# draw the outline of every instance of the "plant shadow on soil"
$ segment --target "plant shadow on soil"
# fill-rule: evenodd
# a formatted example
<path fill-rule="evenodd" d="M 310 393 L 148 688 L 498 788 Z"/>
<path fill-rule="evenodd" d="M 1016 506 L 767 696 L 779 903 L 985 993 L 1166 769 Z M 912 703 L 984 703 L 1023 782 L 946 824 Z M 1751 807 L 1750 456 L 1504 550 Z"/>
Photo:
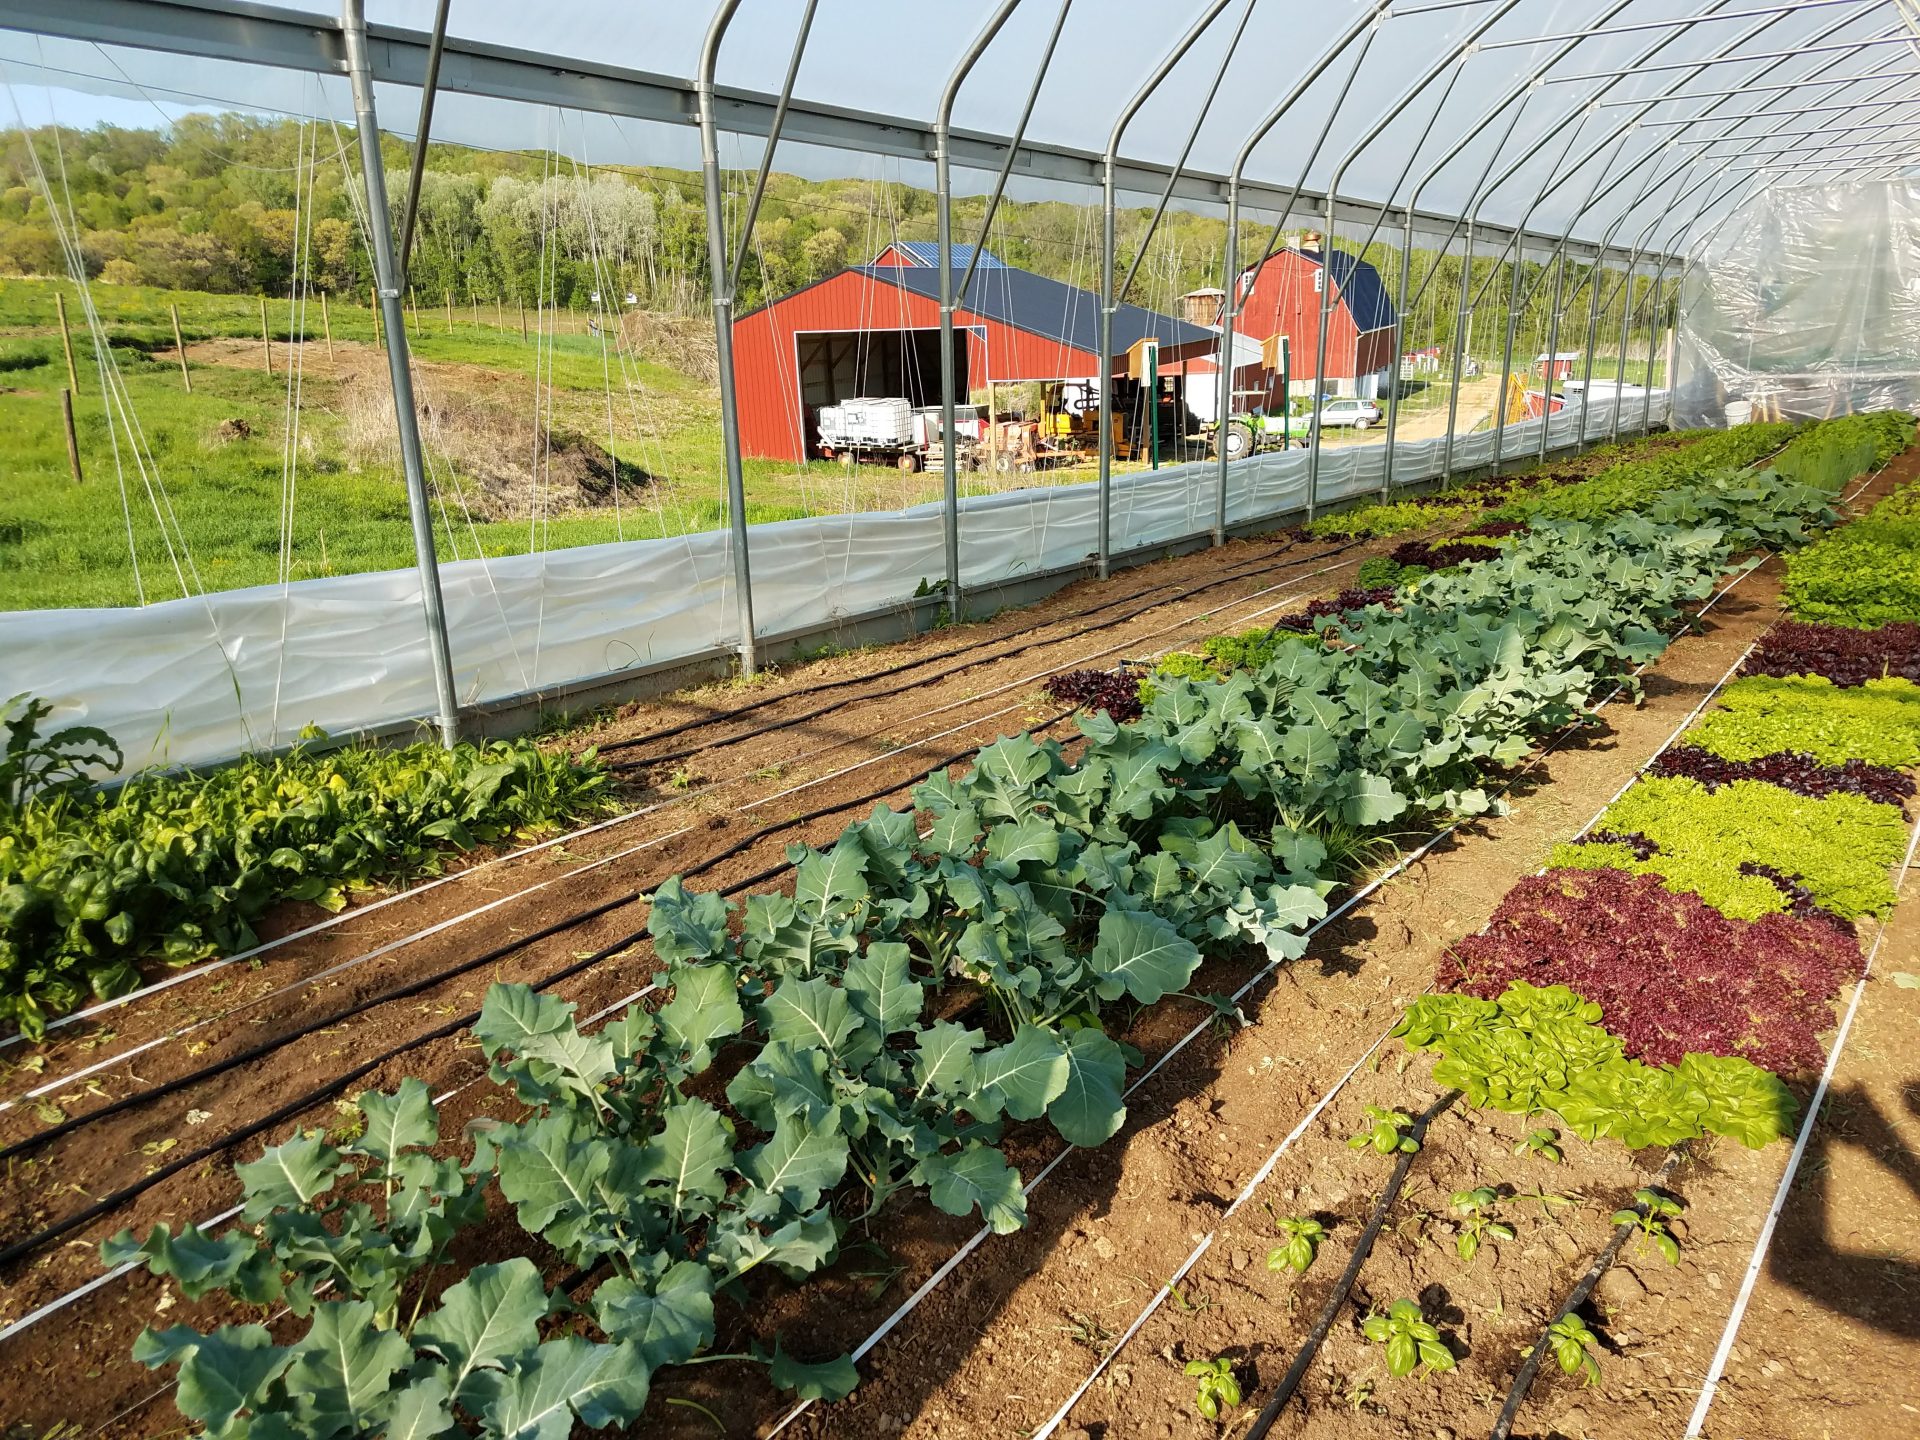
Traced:
<path fill-rule="evenodd" d="M 1815 1128 L 1793 1195 L 1782 1215 L 1768 1267 L 1769 1276 L 1830 1312 L 1907 1341 L 1920 1340 L 1920 1312 L 1911 1301 L 1920 1288 L 1920 1262 L 1886 1250 L 1845 1249 L 1836 1244 L 1834 1151 L 1853 1146 L 1882 1166 L 1905 1188 L 1912 1206 L 1920 1209 L 1920 1160 L 1862 1085 L 1830 1092 L 1824 1122 Z M 1920 1080 L 1909 1080 L 1901 1086 L 1902 1102 L 1910 1117 L 1920 1118 Z"/>

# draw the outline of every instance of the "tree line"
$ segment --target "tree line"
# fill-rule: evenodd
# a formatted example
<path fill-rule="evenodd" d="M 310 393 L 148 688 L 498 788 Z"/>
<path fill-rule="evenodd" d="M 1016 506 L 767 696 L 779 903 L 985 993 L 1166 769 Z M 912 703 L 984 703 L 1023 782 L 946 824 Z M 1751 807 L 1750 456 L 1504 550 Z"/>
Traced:
<path fill-rule="evenodd" d="M 105 282 L 226 293 L 286 293 L 295 281 L 337 294 L 363 294 L 372 282 L 355 139 L 348 126 L 217 113 L 182 116 L 165 131 L 111 126 L 6 131 L 0 150 L 0 273 L 61 276 L 69 269 L 49 205 L 49 189 L 89 275 Z M 435 144 L 424 173 L 409 280 L 421 295 L 586 306 L 594 294 L 670 313 L 701 314 L 709 301 L 705 219 L 698 174 L 659 167 L 595 167 L 541 152 L 492 152 Z M 876 177 L 814 181 L 777 173 L 771 179 L 742 274 L 740 305 L 745 309 L 872 258 L 891 241 L 935 238 L 935 196 L 927 190 Z M 1090 289 L 1098 282 L 1098 210 L 1082 203 L 1005 201 L 996 216 L 989 247 L 1008 264 Z M 1220 284 L 1225 220 L 1174 208 L 1161 220 L 1128 299 L 1173 314 L 1186 291 Z M 1434 268 L 1429 293 L 1403 322 L 1406 345 L 1452 343 L 1462 259 L 1415 250 L 1413 288 Z M 1475 349 L 1501 326 L 1511 282 L 1511 270 L 1485 257 L 1475 260 Z M 1551 291 L 1534 262 L 1525 263 L 1521 289 L 1537 291 L 1519 328 L 1524 336 L 1544 335 Z M 1144 209 L 1124 212 L 1118 221 L 1120 274 L 1131 266 L 1148 219 Z M 402 141 L 382 137 L 396 209 L 411 156 Z M 954 203 L 956 238 L 977 236 L 985 201 L 967 196 Z M 1398 278 L 1398 248 L 1376 240 L 1365 250 L 1394 294 Z M 1256 257 L 1270 237 L 1269 221 L 1249 221 L 1239 237 L 1242 257 Z M 1625 295 L 1617 295 L 1602 314 L 1600 334 L 1617 338 Z M 1570 349 L 1584 336 L 1585 294 L 1563 325 Z M 1641 277 L 1630 297 L 1639 306 L 1651 281 Z M 752 177 L 733 174 L 729 186 L 743 193 Z M 1570 296 L 1583 274 L 1575 267 L 1566 278 Z"/>

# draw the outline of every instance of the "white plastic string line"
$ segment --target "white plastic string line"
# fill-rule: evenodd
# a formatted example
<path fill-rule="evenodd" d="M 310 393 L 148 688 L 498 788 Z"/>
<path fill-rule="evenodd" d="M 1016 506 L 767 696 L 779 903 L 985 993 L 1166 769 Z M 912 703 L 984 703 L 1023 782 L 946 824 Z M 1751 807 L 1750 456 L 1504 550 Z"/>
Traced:
<path fill-rule="evenodd" d="M 1701 1435 L 1765 1261 L 1781 1214 L 1788 1200 L 1864 994 L 1875 961 L 1893 921 L 1893 914 L 1879 927 L 1837 1031 L 1814 1095 L 1810 1100 L 1787 1165 L 1774 1194 L 1728 1320 L 1712 1358 L 1702 1388 L 1684 1434 L 1686 1440 L 1694 1440 Z M 1896 902 L 1904 889 L 1920 837 L 1920 823 L 1915 823 L 1895 887 Z"/>
<path fill-rule="evenodd" d="M 990 1230 L 983 1226 L 934 1272 L 850 1354 L 856 1364 L 910 1314 L 990 1236 Z M 1351 895 L 1303 934 L 1309 940 L 1393 879 L 1397 878 L 1436 846 L 1459 830 L 1462 822 L 1452 822 L 1398 860 L 1395 864 Z M 1214 1022 L 1211 1016 L 1191 1029 L 1124 1091 L 1123 1099 L 1129 1099 Z M 1509 778 L 1498 793 L 1503 793 L 1517 782 L 1520 775 L 1558 747 L 1578 729 L 1578 721 L 1565 726 Z M 1236 1004 L 1279 968 L 1279 962 L 1269 960 L 1229 998 Z M 1030 1196 L 1060 1163 L 1074 1152 L 1071 1146 L 1053 1157 L 1022 1190 L 1023 1197 Z M 1753 573 L 1759 565 L 1746 567 L 1709 599 L 1697 614 L 1702 616 Z M 801 1401 L 767 1433 L 767 1440 L 778 1435 L 815 1404 L 814 1400 Z M 1620 694 L 1618 686 L 1594 706 L 1594 712 L 1604 708 Z M 1639 675 L 1655 662 L 1651 660 L 1636 666 L 1632 674 Z M 1597 822 L 1607 806 L 1602 806 L 1580 834 Z M 1367 1053 L 1371 1055 L 1381 1042 L 1377 1039 Z M 1331 1093 L 1323 1098 L 1322 1105 L 1333 1097 Z"/>
<path fill-rule="evenodd" d="M 113 1268 L 48 1302 L 0 1330 L 0 1344 L 77 1302 L 77 1301 L 140 1268 L 145 1261 L 129 1261 Z M 237 1204 L 201 1222 L 200 1228 L 204 1230 L 240 1215 L 244 1207 Z"/>
<path fill-rule="evenodd" d="M 0 1329 L 0 1344 L 70 1306 L 86 1296 L 142 1268 L 144 1261 L 128 1261 L 112 1268 L 57 1297 Z M 240 1215 L 245 1206 L 234 1205 L 197 1223 L 197 1228 L 205 1232 Z M 432 1102 L 437 1109 L 478 1082 L 476 1077 L 435 1096 Z M 599 1019 L 618 1006 L 599 1012 L 592 1019 Z"/>

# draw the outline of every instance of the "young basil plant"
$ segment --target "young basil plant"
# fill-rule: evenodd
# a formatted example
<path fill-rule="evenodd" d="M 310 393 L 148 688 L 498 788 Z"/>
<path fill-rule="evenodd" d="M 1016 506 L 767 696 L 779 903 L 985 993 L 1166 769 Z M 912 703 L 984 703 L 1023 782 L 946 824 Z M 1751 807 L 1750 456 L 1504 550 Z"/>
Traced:
<path fill-rule="evenodd" d="M 1583 1374 L 1584 1383 L 1590 1386 L 1597 1383 L 1599 1376 L 1599 1364 L 1592 1352 L 1598 1348 L 1598 1340 L 1578 1315 L 1569 1314 L 1549 1327 L 1548 1336 L 1549 1343 L 1563 1372 L 1570 1375 L 1577 1373 Z"/>
<path fill-rule="evenodd" d="M 1368 1340 L 1385 1345 L 1389 1374 L 1396 1378 L 1407 1376 L 1419 1365 L 1432 1374 L 1455 1369 L 1455 1358 L 1443 1342 L 1436 1327 L 1424 1320 L 1419 1304 L 1412 1300 L 1395 1300 L 1385 1312 L 1373 1312 L 1362 1322 L 1362 1331 Z"/>
<path fill-rule="evenodd" d="M 1368 1104 L 1365 1108 L 1368 1125 L 1347 1140 L 1349 1148 L 1359 1150 L 1370 1147 L 1382 1155 L 1417 1152 L 1420 1147 L 1418 1142 L 1405 1132 L 1412 1124 L 1411 1117 L 1404 1112 Z"/>
<path fill-rule="evenodd" d="M 1318 1248 L 1325 1236 L 1325 1228 L 1319 1221 L 1302 1217 L 1280 1217 L 1275 1221 L 1285 1243 L 1270 1249 L 1267 1259 L 1268 1269 L 1276 1271 L 1287 1269 L 1301 1275 L 1310 1267 L 1316 1257 Z"/>
<path fill-rule="evenodd" d="M 1556 1129 L 1548 1127 L 1533 1130 L 1512 1148 L 1515 1155 L 1531 1154 L 1555 1164 L 1560 1163 L 1564 1155 L 1559 1145 L 1560 1132 Z"/>
<path fill-rule="evenodd" d="M 1237 1407 L 1241 1402 L 1242 1393 L 1230 1361 L 1222 1356 L 1210 1360 L 1192 1360 L 1185 1365 L 1185 1374 L 1197 1381 L 1195 1408 L 1204 1419 L 1217 1419 L 1223 1408 Z"/>
<path fill-rule="evenodd" d="M 1493 1217 L 1499 1202 L 1497 1194 L 1492 1188 L 1483 1186 L 1455 1192 L 1450 1199 L 1451 1208 L 1459 1215 L 1456 1249 L 1461 1261 L 1471 1263 L 1486 1239 L 1513 1240 L 1516 1233 L 1511 1226 Z"/>
<path fill-rule="evenodd" d="M 1634 1191 L 1635 1207 L 1618 1210 L 1611 1216 L 1611 1223 L 1618 1226 L 1631 1224 L 1639 1231 L 1644 1243 L 1651 1243 L 1670 1264 L 1678 1265 L 1680 1252 L 1679 1243 L 1670 1230 L 1668 1221 L 1680 1215 L 1683 1208 L 1679 1201 L 1648 1188 L 1641 1188 Z"/>

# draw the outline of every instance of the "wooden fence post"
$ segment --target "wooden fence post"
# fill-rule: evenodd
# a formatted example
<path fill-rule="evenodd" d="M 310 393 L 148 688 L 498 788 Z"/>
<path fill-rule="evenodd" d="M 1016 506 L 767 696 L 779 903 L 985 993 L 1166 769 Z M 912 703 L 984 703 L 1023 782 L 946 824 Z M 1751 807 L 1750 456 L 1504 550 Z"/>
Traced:
<path fill-rule="evenodd" d="M 268 327 L 267 302 L 263 292 L 260 296 L 260 316 L 265 368 L 269 376 L 273 373 L 270 336 Z"/>
<path fill-rule="evenodd" d="M 523 344 L 527 339 L 527 331 L 524 299 L 518 299 L 519 311 L 520 331 Z"/>
<path fill-rule="evenodd" d="M 411 314 L 411 325 L 413 334 L 418 336 L 421 332 L 417 306 L 417 298 L 414 288 L 410 285 L 408 289 L 408 301 Z"/>
<path fill-rule="evenodd" d="M 74 482 L 79 484 L 84 482 L 78 446 L 73 410 L 73 396 L 71 390 L 63 389 L 61 393 L 61 403 L 68 459 Z"/>
<path fill-rule="evenodd" d="M 453 331 L 453 311 L 450 288 L 444 291 L 446 314 L 447 332 L 450 336 Z"/>
<path fill-rule="evenodd" d="M 74 392 L 78 391 L 77 373 L 63 294 L 56 289 L 55 295 L 66 366 L 69 377 L 69 386 Z"/>
<path fill-rule="evenodd" d="M 327 291 L 322 290 L 321 295 L 323 323 L 323 330 L 329 363 L 333 363 L 334 355 L 330 324 L 330 316 Z"/>
<path fill-rule="evenodd" d="M 191 395 L 192 389 L 186 353 L 176 303 L 170 303 L 169 308 L 179 365 L 185 392 Z"/>

